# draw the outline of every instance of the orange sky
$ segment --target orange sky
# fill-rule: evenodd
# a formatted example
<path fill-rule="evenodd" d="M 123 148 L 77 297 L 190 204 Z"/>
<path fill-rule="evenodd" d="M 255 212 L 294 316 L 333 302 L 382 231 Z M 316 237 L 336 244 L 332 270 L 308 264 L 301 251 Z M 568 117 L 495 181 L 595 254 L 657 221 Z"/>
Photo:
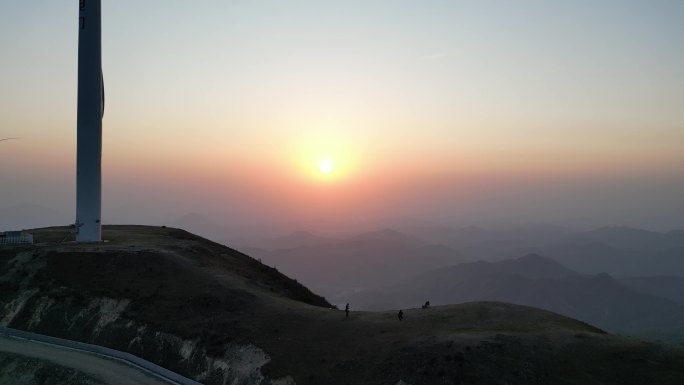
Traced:
<path fill-rule="evenodd" d="M 439 217 L 457 221 L 500 220 L 562 220 L 572 217 L 594 217 L 596 223 L 630 222 L 661 226 L 676 226 L 683 212 L 678 181 L 684 168 L 684 114 L 683 6 L 676 2 L 626 3 L 618 0 L 592 4 L 523 2 L 515 5 L 428 1 L 418 6 L 408 2 L 348 2 L 336 5 L 319 2 L 213 2 L 203 9 L 183 3 L 106 2 L 103 9 L 103 51 L 107 104 L 104 122 L 104 213 L 115 221 L 163 220 L 194 211 L 222 216 L 239 215 L 250 221 L 287 221 L 305 218 L 368 218 L 394 216 Z M 21 136 L 21 140 L 0 142 L 1 209 L 27 203 L 56 208 L 72 221 L 75 153 L 77 9 L 71 4 L 49 3 L 37 12 L 29 5 L 16 2 L 0 4 L 0 44 L 5 52 L 0 63 L 0 137 Z M 321 175 L 317 164 L 325 156 L 336 165 L 330 174 Z"/>

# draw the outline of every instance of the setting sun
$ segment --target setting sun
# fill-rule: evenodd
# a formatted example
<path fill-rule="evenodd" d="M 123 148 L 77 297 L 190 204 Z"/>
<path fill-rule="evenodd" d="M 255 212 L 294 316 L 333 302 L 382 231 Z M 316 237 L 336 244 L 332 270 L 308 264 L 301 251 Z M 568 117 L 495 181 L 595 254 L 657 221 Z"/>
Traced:
<path fill-rule="evenodd" d="M 318 167 L 320 172 L 324 174 L 329 174 L 333 172 L 334 170 L 334 160 L 328 157 L 323 157 L 325 158 L 321 158 L 318 162 Z"/>
<path fill-rule="evenodd" d="M 365 159 L 362 141 L 351 136 L 341 128 L 337 129 L 335 124 L 322 122 L 311 125 L 315 127 L 325 127 L 313 129 L 301 129 L 299 142 L 288 150 L 293 171 L 308 182 L 326 185 L 350 182 L 352 176 L 358 175 L 361 165 L 365 163 Z M 351 143 L 356 143 L 352 147 Z"/>

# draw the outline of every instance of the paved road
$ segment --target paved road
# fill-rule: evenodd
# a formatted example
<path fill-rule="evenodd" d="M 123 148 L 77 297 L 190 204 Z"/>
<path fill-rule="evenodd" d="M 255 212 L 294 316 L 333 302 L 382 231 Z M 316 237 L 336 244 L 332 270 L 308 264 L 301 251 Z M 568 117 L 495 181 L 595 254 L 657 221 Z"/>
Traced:
<path fill-rule="evenodd" d="M 123 362 L 87 352 L 21 339 L 0 336 L 0 352 L 4 352 L 22 355 L 51 362 L 66 367 L 74 369 L 97 377 L 109 384 L 152 385 L 168 385 L 173 383 L 161 379 Z"/>

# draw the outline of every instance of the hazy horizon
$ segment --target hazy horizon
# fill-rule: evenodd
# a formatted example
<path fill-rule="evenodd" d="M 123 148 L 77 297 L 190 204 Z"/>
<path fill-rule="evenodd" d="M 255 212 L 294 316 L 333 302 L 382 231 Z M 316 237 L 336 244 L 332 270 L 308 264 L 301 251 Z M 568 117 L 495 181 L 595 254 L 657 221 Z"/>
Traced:
<path fill-rule="evenodd" d="M 326 3 L 310 1 L 206 2 L 201 5 L 156 0 L 103 2 L 103 51 L 106 105 L 103 127 L 103 223 L 169 224 L 187 214 L 198 213 L 221 226 L 277 225 L 295 230 L 306 224 L 327 222 L 331 228 L 380 227 L 399 218 L 449 226 L 547 223 L 584 228 L 621 225 L 657 230 L 684 228 L 684 80 L 684 3 L 678 1 L 574 3 L 557 1 L 489 2 L 397 1 Z M 0 138 L 18 137 L 22 139 L 0 142 L 0 213 L 34 205 L 50 210 L 37 219 L 27 207 L 25 224 L 0 218 L 2 227 L 71 223 L 75 216 L 76 78 L 78 8 L 75 2 L 25 1 L 11 0 L 0 4 L 0 85 Z"/>

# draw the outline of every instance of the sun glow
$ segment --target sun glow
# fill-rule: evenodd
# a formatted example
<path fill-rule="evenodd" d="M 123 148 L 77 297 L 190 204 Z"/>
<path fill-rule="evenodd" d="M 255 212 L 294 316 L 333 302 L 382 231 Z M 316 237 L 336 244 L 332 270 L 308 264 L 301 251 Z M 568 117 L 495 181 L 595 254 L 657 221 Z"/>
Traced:
<path fill-rule="evenodd" d="M 324 174 L 330 174 L 334 171 L 335 167 L 335 163 L 333 159 L 329 157 L 324 157 L 320 159 L 319 158 L 318 165 L 319 171 Z"/>
<path fill-rule="evenodd" d="M 341 129 L 337 130 L 329 129 L 301 130 L 300 139 L 297 144 L 290 148 L 290 157 L 294 171 L 307 181 L 324 185 L 336 185 L 349 183 L 351 178 L 357 176 L 364 159 L 362 148 L 363 142 L 350 137 Z M 318 124 L 315 126 L 330 126 L 332 125 Z"/>

